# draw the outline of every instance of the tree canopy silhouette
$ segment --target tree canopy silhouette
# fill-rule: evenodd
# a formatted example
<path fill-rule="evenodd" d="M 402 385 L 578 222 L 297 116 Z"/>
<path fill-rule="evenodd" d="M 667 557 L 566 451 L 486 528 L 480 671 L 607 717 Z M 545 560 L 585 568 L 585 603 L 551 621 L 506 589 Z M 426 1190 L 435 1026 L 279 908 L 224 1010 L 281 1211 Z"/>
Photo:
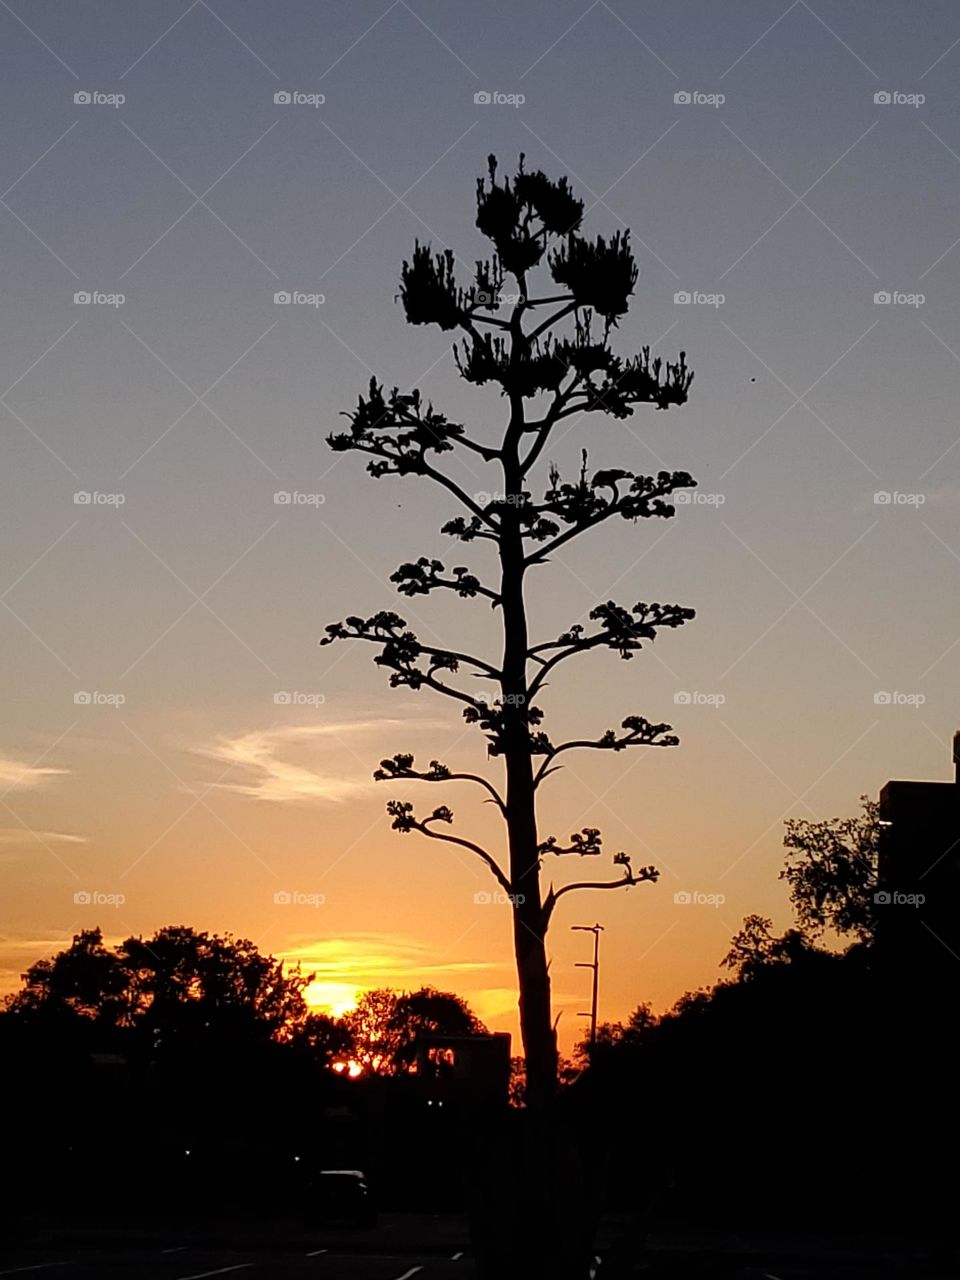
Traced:
<path fill-rule="evenodd" d="M 486 735 L 489 755 L 504 761 L 505 787 L 482 775 L 453 771 L 438 759 L 418 768 L 411 753 L 383 760 L 375 776 L 385 781 L 472 782 L 485 791 L 506 825 L 507 857 L 449 829 L 455 816 L 446 804 L 420 816 L 409 799 L 392 799 L 387 806 L 395 830 L 447 842 L 480 857 L 511 902 L 529 1106 L 549 1106 L 557 1084 L 557 1057 L 544 938 L 560 898 L 579 891 L 620 889 L 656 879 L 654 866 L 635 866 L 627 850 L 613 853 L 615 875 L 541 885 L 541 872 L 547 862 L 598 857 L 603 853 L 601 831 L 587 827 L 566 839 L 540 833 L 536 811 L 540 788 L 569 752 L 674 746 L 672 727 L 631 712 L 619 725 L 558 743 L 548 734 L 537 699 L 561 663 L 603 648 L 627 660 L 664 630 L 684 625 L 694 610 L 677 604 L 641 601 L 629 606 L 605 600 L 554 638 L 533 639 L 525 601 L 528 576 L 574 539 L 614 519 L 672 518 L 674 492 L 696 484 L 687 471 L 661 471 L 652 476 L 621 468 L 591 470 L 586 449 L 578 473 L 567 478 L 551 463 L 535 498 L 533 476 L 560 423 L 599 413 L 623 421 L 642 405 L 662 410 L 685 403 L 693 377 L 683 352 L 667 363 L 645 346 L 629 357 L 616 353 L 611 341 L 637 284 L 638 272 L 627 232 L 589 238 L 581 230 L 585 207 L 566 181 L 526 170 L 522 155 L 516 175 L 499 179 L 495 157 L 477 187 L 477 226 L 493 247 L 466 283 L 457 279 L 455 255 L 418 242 L 401 272 L 400 294 L 409 324 L 432 325 L 457 336 L 453 355 L 466 383 L 498 387 L 505 405 L 503 431 L 495 441 L 480 438 L 424 401 L 418 391 L 386 390 L 375 378 L 348 416 L 350 429 L 328 437 L 333 450 L 365 453 L 372 477 L 425 477 L 441 488 L 462 508 L 440 530 L 460 543 L 488 542 L 498 555 L 499 577 L 489 584 L 467 566 L 424 556 L 400 565 L 391 580 L 409 598 L 441 591 L 490 602 L 502 624 L 502 654 L 494 659 L 423 643 L 400 615 L 388 610 L 331 624 L 322 643 L 353 639 L 372 644 L 393 688 L 430 691 L 460 703 L 465 720 Z M 469 494 L 443 466 L 443 456 L 458 450 L 497 469 L 488 494 Z M 495 696 L 476 692 L 476 677 L 497 689 Z M 508 276 L 515 284 L 512 301 L 503 296 Z M 534 281 L 546 273 L 552 283 L 543 289 Z"/>
<path fill-rule="evenodd" d="M 873 937 L 875 922 L 873 895 L 877 885 L 880 827 L 878 803 L 865 795 L 861 799 L 861 815 L 818 821 L 787 819 L 784 843 L 789 852 L 781 878 L 789 884 L 791 901 L 800 927 L 815 937 L 830 929 L 842 936 L 851 935 L 859 941 L 869 941 Z"/>
<path fill-rule="evenodd" d="M 297 969 L 284 973 L 283 962 L 261 953 L 252 941 L 196 931 L 188 926 L 166 926 L 147 939 L 132 936 L 111 949 L 104 945 L 100 928 L 79 932 L 69 946 L 51 959 L 38 961 L 23 975 L 24 987 L 6 1001 L 8 1014 L 30 1020 L 82 1020 L 103 1031 L 139 1030 L 149 1037 L 153 1050 L 162 1051 L 197 1040 L 285 1040 L 307 1014 L 303 992 L 310 979 Z"/>
<path fill-rule="evenodd" d="M 398 1075 L 411 1071 L 415 1064 L 417 1039 L 421 1035 L 469 1036 L 487 1033 L 485 1027 L 459 996 L 427 987 L 414 992 L 399 992 L 388 989 L 376 989 L 364 992 L 353 1009 L 344 1014 L 341 1023 L 351 1036 L 351 1054 L 360 1065 L 374 1074 Z"/>

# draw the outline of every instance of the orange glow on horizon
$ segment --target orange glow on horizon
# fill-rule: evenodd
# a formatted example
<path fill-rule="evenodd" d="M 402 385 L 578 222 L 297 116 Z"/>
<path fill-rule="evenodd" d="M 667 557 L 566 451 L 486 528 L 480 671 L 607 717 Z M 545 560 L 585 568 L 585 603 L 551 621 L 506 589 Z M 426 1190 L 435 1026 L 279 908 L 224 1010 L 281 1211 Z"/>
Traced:
<path fill-rule="evenodd" d="M 338 1018 L 355 1008 L 360 991 L 358 987 L 342 983 L 318 981 L 313 981 L 305 988 L 304 997 L 311 1013 L 323 1013 L 335 1018 Z"/>

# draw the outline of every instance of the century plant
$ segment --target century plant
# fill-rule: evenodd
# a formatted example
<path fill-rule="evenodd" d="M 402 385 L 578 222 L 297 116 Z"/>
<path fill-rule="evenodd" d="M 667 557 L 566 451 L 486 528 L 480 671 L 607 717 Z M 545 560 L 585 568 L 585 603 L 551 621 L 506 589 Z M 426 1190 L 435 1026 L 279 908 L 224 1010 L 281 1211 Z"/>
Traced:
<path fill-rule="evenodd" d="M 533 474 L 560 423 L 598 413 L 623 421 L 641 404 L 663 410 L 685 403 L 693 376 L 681 351 L 676 362 L 664 362 L 646 346 L 629 358 L 614 353 L 612 339 L 637 284 L 638 272 L 627 231 L 591 239 L 580 231 L 585 208 L 565 179 L 525 170 L 522 155 L 516 175 L 499 182 L 495 157 L 477 184 L 477 228 L 492 242 L 493 254 L 476 265 L 470 284 L 458 283 L 455 254 L 417 242 L 401 273 L 400 294 L 408 322 L 457 334 L 453 352 L 460 375 L 468 384 L 498 386 L 505 403 L 505 422 L 498 441 L 478 439 L 423 400 L 418 390 L 387 392 L 375 378 L 348 417 L 351 429 L 327 438 L 333 450 L 366 453 L 371 476 L 427 476 L 460 503 L 462 510 L 440 530 L 461 543 L 490 542 L 499 558 L 499 582 L 487 584 L 469 568 L 426 557 L 402 564 L 391 577 L 399 592 L 411 598 L 441 590 L 491 602 L 502 630 L 502 655 L 494 660 L 424 643 L 391 610 L 332 624 L 322 644 L 349 638 L 371 642 L 394 687 L 425 688 L 462 704 L 464 719 L 486 734 L 489 755 L 503 762 L 502 786 L 479 774 L 452 771 L 436 759 L 424 770 L 405 752 L 380 762 L 379 780 L 470 781 L 483 789 L 500 813 L 506 828 L 506 856 L 448 830 L 454 815 L 445 804 L 420 818 L 409 800 L 393 799 L 387 807 L 395 829 L 449 842 L 480 857 L 511 902 L 529 1107 L 549 1108 L 557 1083 L 557 1056 L 546 948 L 547 929 L 559 899 L 576 891 L 620 889 L 658 878 L 654 866 L 634 866 L 627 851 L 613 854 L 614 876 L 542 885 L 547 860 L 602 855 L 600 830 L 586 827 L 565 841 L 539 834 L 537 807 L 541 788 L 565 754 L 577 750 L 621 751 L 636 746 L 667 747 L 678 743 L 670 725 L 632 714 L 599 735 L 554 743 L 535 700 L 560 664 L 594 649 L 610 649 L 626 660 L 664 629 L 678 627 L 694 616 L 691 608 L 642 600 L 631 608 L 607 600 L 554 639 L 532 639 L 525 596 L 527 577 L 575 538 L 617 516 L 627 521 L 674 516 L 673 494 L 696 484 L 685 470 L 648 475 L 620 468 L 590 471 L 586 450 L 578 473 L 566 480 L 551 463 L 540 498 L 532 496 Z M 500 469 L 491 494 L 469 494 L 441 465 L 443 455 L 460 449 Z M 556 288 L 534 288 L 533 277 L 547 272 Z M 480 678 L 497 693 L 480 693 L 463 678 Z"/>

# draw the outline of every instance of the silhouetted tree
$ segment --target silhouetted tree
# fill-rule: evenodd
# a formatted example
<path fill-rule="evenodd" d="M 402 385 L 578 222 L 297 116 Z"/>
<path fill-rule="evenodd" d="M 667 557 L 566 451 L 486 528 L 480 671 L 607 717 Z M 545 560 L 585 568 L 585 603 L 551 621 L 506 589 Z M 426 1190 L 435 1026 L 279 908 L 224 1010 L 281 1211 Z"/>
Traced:
<path fill-rule="evenodd" d="M 137 1004 L 159 1036 L 190 1035 L 203 1028 L 220 1033 L 251 1034 L 263 1039 L 285 1039 L 307 1013 L 303 992 L 311 979 L 297 968 L 285 974 L 283 961 L 262 954 L 252 941 L 196 931 L 186 926 L 167 926 L 147 940 L 129 937 L 117 949 Z"/>
<path fill-rule="evenodd" d="M 802 930 L 789 929 L 781 936 L 772 935 L 772 920 L 753 914 L 744 918 L 741 929 L 732 937 L 730 949 L 721 961 L 721 966 L 733 970 L 738 981 L 750 981 L 769 965 L 793 963 L 818 950 Z"/>
<path fill-rule="evenodd" d="M 100 928 L 76 934 L 69 948 L 34 965 L 23 975 L 24 988 L 7 999 L 6 1010 L 13 1018 L 30 1019 L 72 1016 L 101 1029 L 140 1030 L 150 1035 L 155 1047 L 199 1035 L 229 1039 L 245 1037 L 283 1041 L 307 1015 L 303 991 L 311 979 L 296 970 L 284 974 L 283 962 L 262 954 L 252 941 L 198 932 L 186 926 L 167 926 L 148 939 L 131 936 L 112 950 L 104 945 Z"/>
<path fill-rule="evenodd" d="M 658 1019 L 648 1004 L 641 1004 L 631 1014 L 626 1024 L 606 1022 L 598 1024 L 596 1035 L 596 1043 L 592 1046 L 589 1032 L 578 1042 L 574 1050 L 574 1061 L 582 1067 L 587 1067 L 614 1048 L 628 1047 L 639 1044 L 648 1030 L 656 1024 Z"/>
<path fill-rule="evenodd" d="M 36 962 L 22 976 L 23 988 L 6 999 L 6 1010 L 17 1017 L 77 1016 L 91 1021 L 104 1028 L 113 1028 L 131 1024 L 135 1008 L 128 973 L 117 953 L 104 946 L 101 929 L 95 928 L 75 935 L 70 946 L 53 957 Z"/>
<path fill-rule="evenodd" d="M 800 927 L 815 937 L 830 928 L 842 936 L 851 935 L 860 942 L 872 940 L 875 923 L 873 895 L 877 885 L 877 866 L 880 831 L 878 803 L 865 795 L 861 799 L 862 813 L 858 816 L 819 821 L 791 819 L 786 822 L 785 846 L 790 852 L 781 877 L 790 885 L 790 898 Z"/>
<path fill-rule="evenodd" d="M 441 590 L 490 601 L 502 623 L 502 656 L 495 660 L 421 642 L 398 614 L 386 611 L 330 625 L 323 643 L 352 638 L 374 644 L 392 686 L 431 690 L 462 704 L 464 719 L 486 733 L 489 754 L 504 761 L 505 789 L 478 774 L 454 772 L 436 759 L 424 770 L 405 752 L 383 761 L 375 776 L 380 780 L 471 781 L 485 791 L 505 821 L 508 853 L 505 861 L 476 841 L 444 831 L 454 816 L 445 804 L 418 818 L 410 801 L 392 800 L 387 807 L 396 830 L 446 841 L 481 858 L 512 903 L 521 1028 L 526 1060 L 528 1105 L 548 1109 L 557 1084 L 557 1059 L 545 941 L 552 913 L 562 896 L 584 889 L 617 889 L 657 878 L 653 866 L 634 867 L 626 851 L 613 854 L 619 877 L 541 886 L 541 870 L 546 859 L 601 855 L 601 834 L 589 827 L 564 840 L 540 834 L 537 818 L 538 791 L 567 751 L 676 745 L 670 726 L 632 713 L 617 728 L 556 744 L 544 729 L 537 698 L 560 663 L 591 650 L 610 649 L 626 660 L 662 630 L 681 626 L 694 612 L 676 604 L 602 602 L 590 612 L 590 627 L 575 621 L 555 639 L 534 639 L 530 633 L 526 596 L 528 574 L 577 537 L 615 517 L 630 520 L 673 517 L 672 494 L 695 483 L 685 471 L 661 471 L 654 477 L 619 468 L 590 472 L 585 450 L 579 474 L 567 479 L 551 464 L 541 498 L 531 492 L 534 471 L 560 423 L 599 413 L 623 421 L 641 404 L 663 409 L 685 403 L 692 377 L 682 351 L 676 363 L 665 363 L 646 347 L 628 359 L 615 353 L 610 342 L 638 280 L 628 232 L 591 239 L 581 233 L 584 206 L 567 182 L 525 170 L 522 155 L 516 176 L 499 181 L 494 157 L 477 187 L 477 228 L 493 243 L 492 257 L 477 263 L 470 283 L 457 282 L 454 254 L 418 243 L 401 270 L 400 294 L 408 322 L 462 335 L 453 351 L 460 374 L 468 384 L 498 386 L 505 403 L 505 427 L 495 441 L 481 440 L 422 400 L 419 392 L 386 391 L 375 379 L 348 417 L 351 430 L 328 437 L 333 450 L 366 453 L 371 476 L 426 476 L 456 499 L 465 513 L 446 521 L 441 531 L 464 543 L 488 542 L 499 558 L 499 581 L 490 586 L 467 567 L 425 557 L 402 564 L 392 577 L 400 593 L 413 597 Z M 470 494 L 439 463 L 453 450 L 498 468 L 486 494 Z M 454 678 L 460 673 L 496 687 L 496 695 L 482 695 Z M 556 288 L 535 289 L 531 278 L 544 267 Z M 509 276 L 516 286 L 510 303 L 501 296 Z"/>
<path fill-rule="evenodd" d="M 349 1060 L 355 1056 L 355 1045 L 353 1032 L 344 1020 L 321 1013 L 310 1013 L 296 1028 L 291 1038 L 291 1043 L 306 1054 L 311 1061 L 322 1067 L 330 1067 L 334 1062 Z"/>
<path fill-rule="evenodd" d="M 486 1033 L 486 1029 L 461 998 L 453 994 L 426 987 L 414 992 L 399 992 L 388 989 L 375 989 L 363 993 L 354 1009 L 344 1015 L 341 1022 L 352 1038 L 352 1053 L 358 1063 L 373 1074 L 393 1075 L 407 1073 L 415 1066 L 416 1044 L 419 1035 L 467 1036 Z"/>

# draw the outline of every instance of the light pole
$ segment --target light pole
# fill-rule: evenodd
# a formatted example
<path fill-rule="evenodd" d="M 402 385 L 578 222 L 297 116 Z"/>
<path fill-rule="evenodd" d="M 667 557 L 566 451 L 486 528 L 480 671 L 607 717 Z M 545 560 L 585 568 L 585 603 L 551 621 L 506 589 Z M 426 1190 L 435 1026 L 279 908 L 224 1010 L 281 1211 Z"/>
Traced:
<path fill-rule="evenodd" d="M 592 969 L 593 973 L 591 1013 L 579 1013 L 578 1017 L 590 1017 L 590 1046 L 591 1050 L 595 1047 L 596 1039 L 598 1004 L 599 964 L 599 933 L 603 931 L 603 926 L 597 923 L 592 926 L 571 926 L 571 931 L 582 931 L 594 933 L 594 954 L 592 962 L 576 962 L 576 967 L 584 967 Z"/>

